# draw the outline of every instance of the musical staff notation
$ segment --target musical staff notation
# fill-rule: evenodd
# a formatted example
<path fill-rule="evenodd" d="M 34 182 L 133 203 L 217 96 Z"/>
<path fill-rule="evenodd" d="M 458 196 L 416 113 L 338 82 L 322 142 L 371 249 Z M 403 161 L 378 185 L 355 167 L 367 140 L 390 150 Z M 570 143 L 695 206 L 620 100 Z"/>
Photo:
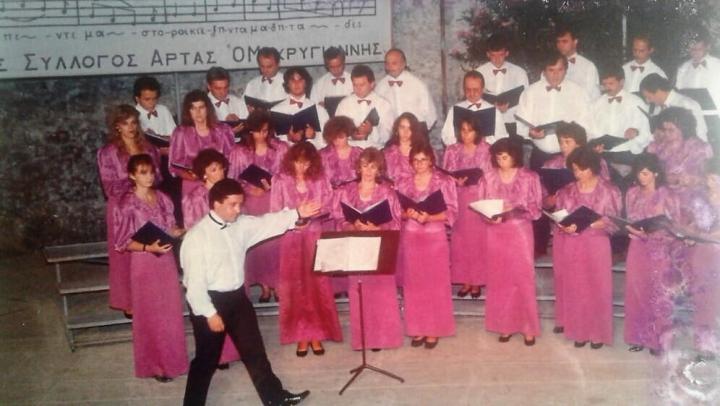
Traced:
<path fill-rule="evenodd" d="M 11 0 L 0 0 L 0 28 L 59 27 L 69 27 L 103 25 L 141 25 L 187 23 L 219 23 L 246 22 L 347 17 L 376 16 L 377 11 L 376 0 L 178 0 L 174 1 L 166 0 L 41 0 L 32 1 Z"/>

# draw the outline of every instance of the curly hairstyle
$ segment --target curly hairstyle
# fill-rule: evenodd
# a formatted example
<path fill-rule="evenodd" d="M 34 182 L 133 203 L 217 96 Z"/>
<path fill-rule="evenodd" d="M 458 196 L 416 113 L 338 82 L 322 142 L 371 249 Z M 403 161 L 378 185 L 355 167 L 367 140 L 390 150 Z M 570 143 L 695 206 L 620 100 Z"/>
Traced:
<path fill-rule="evenodd" d="M 214 148 L 208 148 L 200 151 L 196 157 L 192 160 L 192 171 L 199 179 L 203 179 L 206 170 L 211 164 L 216 163 L 223 167 L 224 170 L 227 170 L 229 166 L 229 162 L 225 156 Z"/>
<path fill-rule="evenodd" d="M 146 143 L 141 133 L 139 121 L 139 113 L 134 107 L 127 104 L 122 104 L 112 107 L 107 113 L 106 118 L 106 122 L 108 130 L 108 141 L 113 144 L 114 144 L 121 150 L 127 153 L 128 152 L 122 139 L 119 130 L 118 125 L 133 117 L 137 123 L 136 133 L 133 138 L 133 142 L 139 149 L 144 150 L 146 149 Z"/>
<path fill-rule="evenodd" d="M 213 105 L 206 93 L 207 92 L 198 89 L 190 91 L 184 98 L 181 113 L 181 126 L 194 127 L 194 122 L 190 113 L 191 108 L 193 103 L 198 102 L 203 102 L 206 108 L 207 116 L 207 126 L 212 129 L 217 125 L 218 121 Z"/>
<path fill-rule="evenodd" d="M 355 132 L 356 128 L 353 122 L 349 117 L 343 116 L 337 116 L 329 119 L 324 125 L 322 135 L 328 145 L 331 145 L 334 140 L 343 136 L 350 138 Z"/>
<path fill-rule="evenodd" d="M 303 141 L 304 142 L 299 142 L 290 147 L 283 159 L 281 165 L 282 172 L 292 176 L 296 176 L 294 165 L 295 162 L 304 160 L 309 162 L 310 165 L 305 174 L 306 177 L 314 180 L 320 178 L 323 174 L 323 169 L 321 157 L 316 148 L 311 143 Z"/>
<path fill-rule="evenodd" d="M 399 145 L 399 137 L 398 130 L 401 120 L 406 120 L 409 122 L 411 131 L 411 146 L 413 146 L 425 143 L 429 144 L 429 137 L 426 130 L 423 127 L 415 115 L 409 112 L 406 112 L 397 117 L 393 124 L 390 139 L 386 142 L 386 147 L 393 145 Z"/>

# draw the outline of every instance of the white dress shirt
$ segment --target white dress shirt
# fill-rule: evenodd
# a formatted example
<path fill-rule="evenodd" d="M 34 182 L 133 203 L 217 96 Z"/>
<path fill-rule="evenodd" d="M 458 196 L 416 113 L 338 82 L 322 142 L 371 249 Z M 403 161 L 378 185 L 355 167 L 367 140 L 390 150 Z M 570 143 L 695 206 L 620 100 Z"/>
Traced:
<path fill-rule="evenodd" d="M 390 103 L 373 91 L 366 97 L 362 99 L 358 98 L 354 93 L 346 97 L 340 102 L 336 111 L 336 116 L 345 116 L 351 118 L 356 126 L 359 126 L 367 116 L 370 111 L 375 108 L 379 117 L 379 124 L 372 129 L 366 140 L 349 140 L 350 145 L 365 148 L 372 146 L 382 150 L 385 143 L 389 140 L 396 115 L 394 110 Z M 365 102 L 361 100 L 368 100 L 370 103 Z"/>
<path fill-rule="evenodd" d="M 700 106 L 697 102 L 690 98 L 681 94 L 674 90 L 671 90 L 668 94 L 664 106 L 654 106 L 652 110 L 652 115 L 658 115 L 664 108 L 671 107 L 678 107 L 687 109 L 691 111 L 696 121 L 696 135 L 702 140 L 707 142 L 707 126 Z"/>
<path fill-rule="evenodd" d="M 649 74 L 656 73 L 662 77 L 667 78 L 666 73 L 649 58 L 645 63 L 640 64 L 634 60 L 629 61 L 623 65 L 624 77 L 625 75 L 624 84 L 624 89 L 629 92 L 634 93 L 639 91 L 640 82 Z"/>
<path fill-rule="evenodd" d="M 313 85 L 310 98 L 317 103 L 323 102 L 326 97 L 330 97 L 347 96 L 351 94 L 353 90 L 350 74 L 346 71 L 338 78 L 334 77 L 330 72 L 326 73 L 317 80 Z"/>
<path fill-rule="evenodd" d="M 720 109 L 720 59 L 710 55 L 706 55 L 701 64 L 695 67 L 692 61 L 685 61 L 679 68 L 677 73 L 676 84 L 676 89 L 699 88 L 704 88 L 708 89 L 717 110 L 707 111 L 704 114 L 716 115 Z"/>
<path fill-rule="evenodd" d="M 419 78 L 405 69 L 396 79 L 388 74 L 378 81 L 375 88 L 375 93 L 389 101 L 397 115 L 407 112 L 414 114 L 420 122 L 425 122 L 428 128 L 431 128 L 437 119 L 437 112 L 428 88 L 426 84 Z"/>
<path fill-rule="evenodd" d="M 215 110 L 218 120 L 225 121 L 228 115 L 233 114 L 237 115 L 239 119 L 244 119 L 248 117 L 248 112 L 246 104 L 243 99 L 228 93 L 227 100 L 221 102 L 221 101 L 214 97 L 212 93 L 208 92 L 208 96 Z"/>
<path fill-rule="evenodd" d="M 177 126 L 168 108 L 163 105 L 159 104 L 156 105 L 155 110 L 157 116 L 148 111 L 138 104 L 134 106 L 139 113 L 140 125 L 144 133 L 145 131 L 152 130 L 155 134 L 169 137 Z"/>
<path fill-rule="evenodd" d="M 287 97 L 286 93 L 283 86 L 283 75 L 279 70 L 274 77 L 270 79 L 271 83 L 266 80 L 264 80 L 262 75 L 256 77 L 250 80 L 247 84 L 243 95 L 259 99 L 268 102 L 273 102 L 281 100 Z"/>
<path fill-rule="evenodd" d="M 447 114 L 446 119 L 441 134 L 443 143 L 447 146 L 454 144 L 457 142 L 454 125 L 454 108 L 450 108 Z M 489 144 L 493 144 L 497 139 L 508 137 L 508 135 L 502 113 L 496 109 L 495 118 L 495 133 L 484 138 Z M 478 102 L 480 106 L 467 100 L 457 103 L 452 107 L 456 106 L 475 111 L 487 110 L 494 107 L 494 105 L 482 99 Z"/>
<path fill-rule="evenodd" d="M 652 140 L 648 119 L 640 109 L 647 111 L 648 107 L 640 98 L 622 89 L 614 98 L 604 94 L 593 103 L 591 110 L 593 125 L 588 131 L 590 138 L 596 138 L 608 135 L 623 139 L 626 130 L 632 128 L 638 131 L 638 135 L 625 143 L 611 150 L 612 152 L 629 151 L 634 154 L 640 154 Z"/>
<path fill-rule="evenodd" d="M 496 95 L 515 88 L 521 86 L 527 89 L 529 85 L 528 76 L 524 69 L 507 61 L 506 60 L 499 69 L 489 61 L 475 69 L 483 75 L 485 83 L 485 92 L 494 95 Z M 513 123 L 516 121 L 514 116 L 518 106 L 510 107 L 503 115 L 504 123 Z"/>
<path fill-rule="evenodd" d="M 293 227 L 298 217 L 296 210 L 284 210 L 258 217 L 241 215 L 234 223 L 225 224 L 213 210 L 205 216 L 186 233 L 180 251 L 180 260 L 183 271 L 183 283 L 187 290 L 186 297 L 194 314 L 210 317 L 217 313 L 207 291 L 229 292 L 239 289 L 244 283 L 244 266 L 246 251 L 256 243 L 280 234 Z"/>
<path fill-rule="evenodd" d="M 574 82 L 569 80 L 564 80 L 560 85 L 560 91 L 554 90 L 547 91 L 548 82 L 544 78 L 529 86 L 521 95 L 517 111 L 517 115 L 535 125 L 541 125 L 561 120 L 569 122 L 573 121 L 587 129 L 590 123 L 590 100 L 585 90 Z M 533 139 L 529 137 L 529 127 L 518 120 L 517 125 L 517 134 L 531 140 L 537 148 L 547 153 L 556 153 L 560 152 L 558 141 L 555 134 L 547 134 L 543 139 Z"/>
<path fill-rule="evenodd" d="M 568 57 L 568 67 L 566 79 L 569 79 L 580 85 L 587 93 L 591 101 L 593 101 L 600 96 L 599 77 L 598 70 L 593 62 L 581 55 L 576 53 L 575 55 Z M 572 61 L 574 57 L 575 63 L 572 63 Z"/>
<path fill-rule="evenodd" d="M 284 100 L 273 107 L 270 111 L 292 115 L 311 107 L 314 105 L 316 106 L 318 118 L 320 126 L 320 131 L 315 131 L 315 137 L 307 140 L 307 141 L 312 143 L 318 150 L 322 148 L 326 145 L 325 141 L 322 135 L 322 130 L 329 119 L 329 116 L 326 109 L 305 96 L 300 99 L 294 99 L 291 95 L 289 98 L 287 94 Z M 292 144 L 292 142 L 288 140 L 287 134 L 277 134 L 278 139 Z M 291 100 L 301 103 L 301 106 L 296 103 L 291 103 Z"/>

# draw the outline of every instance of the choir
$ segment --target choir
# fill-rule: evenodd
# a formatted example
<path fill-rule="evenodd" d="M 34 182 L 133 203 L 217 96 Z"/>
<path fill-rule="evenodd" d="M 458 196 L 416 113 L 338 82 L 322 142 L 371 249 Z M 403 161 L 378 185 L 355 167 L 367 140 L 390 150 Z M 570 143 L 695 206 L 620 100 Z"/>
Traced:
<path fill-rule="evenodd" d="M 272 48 L 262 48 L 257 57 L 261 75 L 247 83 L 245 99 L 229 94 L 230 73 L 219 67 L 207 72 L 207 92 L 195 89 L 185 96 L 177 129 L 164 106 L 157 104 L 160 90 L 156 80 L 144 77 L 135 88 L 136 107 L 120 105 L 108 115 L 109 141 L 96 155 L 107 203 L 108 242 L 110 249 L 110 305 L 132 317 L 137 376 L 165 380 L 188 371 L 177 270 L 170 244 L 140 244 L 133 235 L 149 220 L 170 235 L 180 237 L 179 223 L 190 229 L 211 215 L 208 191 L 225 177 L 239 181 L 243 191 L 242 214 L 260 216 L 314 202 L 321 209 L 279 237 L 253 242 L 237 271 L 245 290 L 261 286 L 260 302 L 278 301 L 280 343 L 295 343 L 297 357 L 324 354 L 323 340 L 343 341 L 333 293 L 348 291 L 350 307 L 350 348 L 361 349 L 357 284 L 364 283 L 366 347 L 377 350 L 401 347 L 405 334 L 413 347 L 436 348 L 440 338 L 455 335 L 451 284 L 460 285 L 457 296 L 476 298 L 486 291 L 485 329 L 499 335 L 500 343 L 519 333 L 530 347 L 541 332 L 535 289 L 534 259 L 551 247 L 555 301 L 554 330 L 579 347 L 613 345 L 612 235 L 629 234 L 626 264 L 624 338 L 631 352 L 648 348 L 654 355 L 664 350 L 663 335 L 672 329 L 672 305 L 678 291 L 687 288 L 692 298 L 697 347 L 715 352 L 719 279 L 720 181 L 710 164 L 713 152 L 707 140 L 720 135 L 704 121 L 711 115 L 680 89 L 706 87 L 713 99 L 718 90 L 692 73 L 718 64 L 701 39 L 693 43 L 693 59 L 679 69 L 675 89 L 651 58 L 654 49 L 650 37 L 639 35 L 632 40 L 633 61 L 598 73 L 593 63 L 577 53 L 578 39 L 570 29 L 560 29 L 556 37 L 556 48 L 547 55 L 540 80 L 529 85 L 526 71 L 508 61 L 508 45 L 498 35 L 489 39 L 486 64 L 464 74 L 464 98 L 449 110 L 440 132 L 445 151 L 434 150 L 428 136 L 438 118 L 425 81 L 409 71 L 403 50 L 391 49 L 384 58 L 387 75 L 377 81 L 371 68 L 358 64 L 348 74 L 342 49 L 329 48 L 324 55 L 327 73 L 315 82 L 304 67 L 290 67 L 281 73 L 279 54 Z M 395 275 L 353 276 L 344 281 L 312 271 L 315 246 L 323 231 L 399 230 L 400 240 Z M 182 179 L 181 201 L 184 224 L 175 221 L 171 199 L 154 189 L 160 179 L 161 152 L 142 138 L 141 131 L 170 137 L 166 164 L 171 176 Z M 364 210 L 387 201 L 391 218 L 380 224 L 347 219 L 343 206 Z M 472 202 L 500 200 L 501 213 L 489 217 L 470 208 Z M 207 314 L 189 297 L 195 288 L 185 278 L 194 325 Z M 569 179 L 552 190 L 543 170 L 565 172 Z M 239 359 L 232 339 L 227 339 L 220 363 Z M 279 114 L 292 123 L 283 134 Z M 536 225 L 552 217 L 551 230 Z M 314 109 L 299 125 L 298 113 Z M 646 220 L 664 217 L 662 228 Z"/>

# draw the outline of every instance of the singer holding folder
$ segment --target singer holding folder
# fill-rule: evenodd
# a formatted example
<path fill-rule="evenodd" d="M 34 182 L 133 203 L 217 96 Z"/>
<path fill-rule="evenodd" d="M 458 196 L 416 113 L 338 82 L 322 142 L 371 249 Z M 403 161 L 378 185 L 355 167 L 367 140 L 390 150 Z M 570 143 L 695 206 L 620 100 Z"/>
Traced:
<path fill-rule="evenodd" d="M 444 202 L 426 210 L 404 207 L 400 241 L 398 271 L 402 273 L 406 334 L 412 337 L 411 345 L 416 348 L 423 345 L 428 349 L 435 348 L 440 337 L 455 335 L 456 328 L 453 313 L 450 276 L 449 247 L 445 230 L 445 225 L 452 226 L 457 214 L 457 195 L 455 183 L 450 177 L 433 169 L 435 158 L 431 145 L 423 144 L 412 148 L 409 158 L 414 171 L 414 175 L 399 179 L 396 183 L 397 192 L 416 202 L 422 201 L 439 191 Z"/>
<path fill-rule="evenodd" d="M 601 348 L 605 344 L 613 344 L 612 295 L 612 261 L 609 234 L 614 231 L 613 223 L 605 216 L 617 216 L 622 209 L 621 196 L 618 188 L 600 177 L 600 155 L 586 146 L 574 150 L 567 159 L 567 165 L 573 171 L 576 181 L 563 187 L 557 194 L 556 209 L 572 212 L 584 205 L 602 217 L 580 232 L 576 224 L 565 226 L 557 225 L 553 235 L 553 265 L 555 294 L 557 298 L 554 333 L 565 333 L 566 338 L 574 340 L 577 348 L 583 347 L 589 340 L 593 349 Z"/>
<path fill-rule="evenodd" d="M 338 187 L 342 184 L 356 179 L 357 175 L 356 170 L 358 158 L 362 151 L 362 148 L 348 144 L 357 129 L 350 118 L 343 116 L 338 116 L 330 119 L 323 128 L 323 137 L 328 145 L 319 151 L 323 163 L 323 167 L 326 177 L 334 188 Z"/>
<path fill-rule="evenodd" d="M 305 357 L 310 346 L 315 355 L 323 355 L 325 351 L 322 345 L 323 340 L 342 341 L 342 333 L 333 294 L 330 277 L 313 272 L 313 262 L 316 244 L 322 230 L 322 216 L 317 216 L 282 236 L 280 247 L 279 280 L 277 289 L 281 299 L 279 306 L 280 344 L 297 343 L 296 356 Z M 270 210 L 275 211 L 287 208 L 295 208 L 310 200 L 321 205 L 321 214 L 326 215 L 330 213 L 332 198 L 332 189 L 324 175 L 319 154 L 312 144 L 305 142 L 299 142 L 291 147 L 283 160 L 281 173 L 273 177 L 270 202 Z"/>
<path fill-rule="evenodd" d="M 149 154 L 137 154 L 129 159 L 127 167 L 128 175 L 134 186 L 122 197 L 114 211 L 113 222 L 115 233 L 115 249 L 129 257 L 130 290 L 133 313 L 132 332 L 136 377 L 152 377 L 161 382 L 167 382 L 188 371 L 188 364 L 183 317 L 183 309 L 177 268 L 171 244 L 161 244 L 159 240 L 146 244 L 136 241 L 135 233 L 149 221 L 173 237 L 178 237 L 185 231 L 175 226 L 172 201 L 166 195 L 153 189 L 157 167 Z"/>
<path fill-rule="evenodd" d="M 336 222 L 337 231 L 368 230 L 400 230 L 401 207 L 392 186 L 383 179 L 386 169 L 383 154 L 373 146 L 362 151 L 355 167 L 355 171 L 359 180 L 345 185 L 336 191 L 332 206 L 333 210 L 332 215 Z M 348 278 L 350 311 L 351 347 L 356 350 L 362 349 L 358 281 L 362 280 L 363 290 L 365 333 L 365 346 L 374 350 L 401 347 L 403 342 L 402 327 L 394 274 L 385 274 L 355 276 L 351 274 Z M 343 204 L 359 211 L 367 210 L 386 201 L 391 215 L 375 222 L 356 220 L 351 222 L 343 212 Z M 380 222 L 389 218 L 387 222 Z"/>
<path fill-rule="evenodd" d="M 395 181 L 405 176 L 411 176 L 413 172 L 409 157 L 410 151 L 412 148 L 423 143 L 429 143 L 427 132 L 422 127 L 418 120 L 412 113 L 407 112 L 401 114 L 393 123 L 391 135 L 383 150 L 385 160 L 387 168 L 387 175 L 389 179 Z"/>

